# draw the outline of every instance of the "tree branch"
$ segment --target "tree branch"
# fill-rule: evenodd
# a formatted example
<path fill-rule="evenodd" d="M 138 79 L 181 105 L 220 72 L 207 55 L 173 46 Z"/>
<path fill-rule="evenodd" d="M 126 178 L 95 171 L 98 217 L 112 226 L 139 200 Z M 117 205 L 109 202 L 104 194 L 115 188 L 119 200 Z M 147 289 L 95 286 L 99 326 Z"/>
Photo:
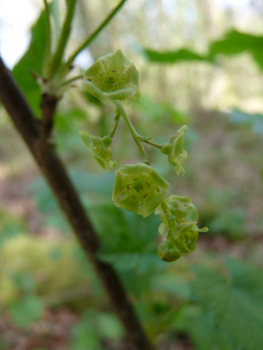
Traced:
<path fill-rule="evenodd" d="M 136 350 L 153 350 L 153 346 L 149 342 L 125 293 L 124 289 L 116 272 L 110 265 L 99 260 L 96 255 L 99 245 L 99 239 L 92 226 L 87 216 L 76 191 L 61 161 L 52 147 L 47 144 L 46 147 L 39 147 L 39 142 L 40 132 L 37 121 L 34 115 L 18 87 L 11 74 L 7 69 L 0 57 L 0 99 L 11 118 L 17 130 L 24 140 L 33 156 L 43 173 L 58 201 L 61 208 L 68 220 L 76 236 L 97 273 L 106 292 L 112 304 Z"/>
<path fill-rule="evenodd" d="M 56 108 L 58 102 L 58 98 L 56 96 L 48 94 L 49 93 L 43 93 L 41 97 L 41 107 L 42 111 L 41 128 L 40 142 L 43 146 L 46 143 L 51 135 L 53 127 L 54 121 L 54 116 Z"/>

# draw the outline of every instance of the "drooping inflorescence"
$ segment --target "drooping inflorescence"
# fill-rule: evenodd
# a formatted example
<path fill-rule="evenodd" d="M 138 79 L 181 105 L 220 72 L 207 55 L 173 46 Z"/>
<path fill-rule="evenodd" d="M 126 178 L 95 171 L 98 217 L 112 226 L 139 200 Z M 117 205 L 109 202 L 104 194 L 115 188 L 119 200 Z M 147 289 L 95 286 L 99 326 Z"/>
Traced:
<path fill-rule="evenodd" d="M 183 165 L 187 157 L 187 153 L 184 149 L 184 138 L 188 129 L 185 125 L 180 128 L 167 144 L 160 145 L 150 142 L 151 138 L 143 137 L 138 134 L 124 109 L 122 104 L 138 101 L 140 96 L 138 78 L 138 73 L 134 65 L 121 53 L 119 49 L 113 54 L 109 54 L 100 58 L 85 71 L 84 75 L 87 91 L 105 104 L 114 103 L 116 107 L 115 125 L 112 132 L 104 137 L 93 136 L 84 131 L 79 131 L 83 142 L 91 149 L 94 159 L 107 171 L 116 164 L 112 160 L 112 151 L 110 146 L 120 118 L 122 117 L 139 149 L 142 157 L 142 162 L 137 164 L 127 164 L 116 170 L 112 198 L 116 206 L 123 208 L 146 217 L 153 212 L 160 215 L 162 222 L 159 227 L 159 232 L 166 235 L 166 240 L 158 246 L 158 254 L 161 259 L 167 262 L 177 261 L 181 256 L 189 254 L 195 250 L 199 232 L 207 232 L 207 228 L 199 229 L 197 225 L 198 215 L 197 209 L 191 202 L 191 198 L 173 195 L 167 198 L 167 191 L 170 184 L 158 174 L 150 165 L 148 156 L 144 147 L 144 143 L 159 148 L 168 158 L 169 163 L 174 166 L 177 175 L 184 175 L 185 171 Z"/>

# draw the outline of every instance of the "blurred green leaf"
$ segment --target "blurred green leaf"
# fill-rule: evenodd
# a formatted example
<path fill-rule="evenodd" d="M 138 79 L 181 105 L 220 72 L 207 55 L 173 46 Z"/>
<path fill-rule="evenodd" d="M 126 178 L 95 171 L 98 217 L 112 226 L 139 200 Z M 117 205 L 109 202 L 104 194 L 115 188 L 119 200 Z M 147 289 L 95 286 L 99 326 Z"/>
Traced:
<path fill-rule="evenodd" d="M 238 201 L 237 193 L 230 188 L 223 191 L 216 189 L 209 189 L 206 195 L 207 195 L 208 203 L 206 208 L 206 212 L 211 214 L 206 223 L 209 228 L 209 234 L 223 234 L 227 235 L 230 239 L 241 239 L 245 234 L 246 212 L 246 208 L 237 206 L 236 202 Z"/>
<path fill-rule="evenodd" d="M 190 50 L 186 49 L 181 49 L 173 51 L 164 52 L 160 52 L 152 50 L 146 49 L 143 50 L 144 55 L 152 62 L 169 63 L 175 63 L 183 61 L 189 62 L 194 61 L 208 62 L 213 63 L 215 56 L 219 54 L 224 55 L 230 56 L 239 54 L 245 52 L 250 53 L 258 65 L 263 71 L 263 53 L 261 49 L 263 41 L 263 36 L 259 36 L 251 34 L 245 33 L 235 30 L 231 30 L 230 32 L 226 33 L 224 38 L 219 40 L 214 41 L 210 44 L 209 53 L 205 55 L 200 55 Z"/>
<path fill-rule="evenodd" d="M 114 180 L 114 172 L 87 173 L 86 171 L 81 171 L 75 170 L 70 172 L 71 178 L 79 191 L 82 192 L 82 191 L 86 191 L 99 195 L 110 197 L 112 196 L 112 192 Z"/>
<path fill-rule="evenodd" d="M 37 295 L 31 294 L 26 294 L 22 299 L 18 300 L 16 300 L 10 304 L 9 309 L 10 314 L 14 322 L 18 325 L 22 327 L 26 327 L 28 326 L 35 321 L 36 321 L 41 318 L 43 311 L 43 304 L 41 300 Z"/>
<path fill-rule="evenodd" d="M 190 61 L 190 62 L 194 61 L 208 62 L 212 63 L 212 61 L 210 57 L 202 55 L 200 55 L 190 50 L 182 48 L 182 49 L 177 50 L 173 51 L 161 52 L 148 49 L 144 49 L 143 52 L 144 54 L 148 59 L 149 60 L 153 62 L 168 63 L 175 63 L 185 61 Z"/>
<path fill-rule="evenodd" d="M 35 199 L 37 203 L 38 207 L 41 212 L 45 214 L 49 212 L 58 210 L 58 205 L 56 200 L 45 180 L 41 177 L 31 183 L 28 187 L 29 192 L 33 193 Z"/>
<path fill-rule="evenodd" d="M 73 339 L 72 344 L 70 348 L 72 350 L 101 350 L 106 348 L 102 344 L 102 338 L 110 339 L 118 338 L 123 335 L 123 330 L 122 326 L 116 316 L 112 314 L 108 313 L 97 313 L 92 310 L 87 310 L 79 323 L 73 326 Z"/>
<path fill-rule="evenodd" d="M 229 339 L 236 348 L 240 348 L 248 350 L 262 350 L 263 338 L 262 328 L 263 322 L 263 273 L 255 267 L 243 262 L 235 260 L 227 259 L 226 266 L 228 273 L 228 278 L 223 277 L 220 273 L 215 270 L 205 266 L 194 266 L 193 269 L 197 275 L 197 279 L 191 282 L 190 286 L 194 299 L 202 302 L 204 308 L 214 315 L 216 326 L 227 334 Z"/>
<path fill-rule="evenodd" d="M 124 335 L 124 331 L 122 325 L 118 319 L 114 314 L 103 312 L 97 313 L 96 326 L 98 329 L 101 336 L 110 339 L 114 338 L 118 338 Z"/>
<path fill-rule="evenodd" d="M 245 230 L 246 212 L 244 208 L 232 207 L 223 207 L 218 214 L 218 215 L 208 221 L 207 225 L 209 226 L 209 230 L 211 234 L 215 233 L 223 234 L 223 233 L 227 234 L 230 238 L 235 239 L 241 238 L 245 235 Z"/>
<path fill-rule="evenodd" d="M 26 231 L 26 227 L 24 223 L 21 219 L 15 217 L 6 212 L 3 208 L 0 207 L 0 248 L 9 240 L 15 238 L 21 234 Z"/>
<path fill-rule="evenodd" d="M 229 343 L 228 338 L 225 331 L 215 329 L 215 323 L 213 315 L 209 313 L 205 313 L 199 305 L 184 305 L 179 311 L 174 319 L 173 324 L 176 331 L 185 332 L 188 334 L 195 345 L 195 350 L 234 350 L 233 348 Z"/>
<path fill-rule="evenodd" d="M 236 30 L 231 30 L 230 32 L 226 33 L 224 39 L 212 42 L 210 46 L 210 56 L 213 57 L 218 54 L 222 54 L 230 56 L 238 54 L 244 52 L 249 52 L 258 65 L 263 71 L 263 53 L 261 49 L 263 42 L 263 36 L 258 36 L 246 33 L 240 32 Z"/>
<path fill-rule="evenodd" d="M 139 103 L 136 104 L 136 107 L 139 108 L 142 114 L 142 120 L 151 122 L 155 121 L 156 122 L 171 122 L 179 124 L 189 123 L 190 116 L 182 112 L 175 109 L 171 104 L 167 103 L 158 103 L 146 95 L 142 95 Z"/>
<path fill-rule="evenodd" d="M 31 40 L 27 51 L 15 66 L 13 69 L 13 74 L 15 78 L 26 97 L 30 105 L 34 112 L 38 115 L 40 114 L 40 95 L 41 91 L 39 86 L 30 73 L 32 70 L 39 75 L 43 74 L 42 73 L 42 69 L 44 57 L 45 49 L 46 38 L 45 23 L 45 16 L 44 12 L 42 12 L 36 23 L 33 26 L 31 32 Z"/>
<path fill-rule="evenodd" d="M 224 114 L 228 116 L 230 124 L 246 127 L 250 127 L 252 129 L 253 133 L 259 135 L 263 136 L 263 114 L 248 114 L 240 110 L 235 108 L 230 113 L 226 113 Z"/>
<path fill-rule="evenodd" d="M 158 258 L 156 251 L 157 247 L 156 240 L 158 232 L 159 217 L 152 215 L 145 219 L 138 215 L 116 207 L 109 199 L 103 202 L 93 203 L 89 205 L 89 213 L 96 230 L 99 233 L 103 243 L 99 253 L 100 258 L 105 261 L 113 263 L 119 270 L 126 270 L 135 269 L 142 274 L 149 270 L 153 271 L 167 265 Z"/>
<path fill-rule="evenodd" d="M 189 286 L 187 281 L 183 279 L 181 275 L 175 275 L 173 271 L 172 273 L 167 272 L 164 274 L 160 274 L 156 276 L 153 278 L 152 287 L 152 291 L 162 292 L 166 294 L 166 295 L 175 296 L 179 299 L 182 300 L 186 300 L 186 301 L 190 299 L 190 291 Z"/>
<path fill-rule="evenodd" d="M 21 291 L 30 291 L 34 290 L 35 286 L 35 283 L 33 279 L 30 274 L 22 272 L 16 272 L 12 277 L 12 278 L 14 282 Z"/>

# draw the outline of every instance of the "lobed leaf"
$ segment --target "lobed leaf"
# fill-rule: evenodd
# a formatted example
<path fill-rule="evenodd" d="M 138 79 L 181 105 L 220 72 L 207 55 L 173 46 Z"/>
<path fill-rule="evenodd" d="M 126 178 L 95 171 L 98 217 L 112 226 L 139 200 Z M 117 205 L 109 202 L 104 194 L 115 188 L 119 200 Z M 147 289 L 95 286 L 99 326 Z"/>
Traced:
<path fill-rule="evenodd" d="M 202 302 L 204 308 L 213 314 L 218 328 L 226 332 L 230 342 L 237 348 L 248 350 L 261 350 L 263 342 L 263 334 L 262 330 L 263 324 L 263 272 L 244 262 L 228 259 L 225 262 L 228 273 L 228 278 L 224 277 L 217 271 L 211 268 L 204 266 L 196 266 L 192 268 L 197 273 L 197 279 L 191 282 L 190 286 L 194 299 Z"/>

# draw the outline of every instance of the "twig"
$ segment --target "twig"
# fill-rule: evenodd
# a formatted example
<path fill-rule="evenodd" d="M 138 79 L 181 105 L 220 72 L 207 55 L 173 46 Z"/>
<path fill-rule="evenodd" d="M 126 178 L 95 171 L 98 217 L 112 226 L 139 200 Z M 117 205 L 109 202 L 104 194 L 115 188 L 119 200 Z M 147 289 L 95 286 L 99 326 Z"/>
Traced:
<path fill-rule="evenodd" d="M 69 58 L 66 63 L 67 66 L 70 66 L 73 61 L 80 52 L 91 43 L 91 42 L 102 30 L 110 21 L 124 4 L 126 0 L 121 0 L 120 2 L 112 11 L 108 16 L 94 32 L 83 42 L 80 46 Z"/>
<path fill-rule="evenodd" d="M 79 75 L 77 76 L 76 76 L 66 81 L 65 81 L 62 83 L 61 84 L 59 87 L 60 88 L 72 83 L 73 82 L 80 79 L 83 79 L 83 75 Z"/>
<path fill-rule="evenodd" d="M 145 164 L 150 165 L 149 160 L 149 158 L 146 152 L 144 147 L 141 142 L 140 136 L 135 129 L 130 119 L 126 113 L 120 101 L 116 100 L 114 102 L 116 106 L 124 120 L 134 140 L 138 147 L 142 157 L 142 160 Z"/>
<path fill-rule="evenodd" d="M 42 121 L 41 119 L 41 133 L 39 141 L 41 145 L 41 147 L 46 145 L 45 144 L 48 140 L 51 134 L 53 127 L 53 123 L 54 115 L 58 101 L 58 99 L 56 96 L 48 94 L 49 93 L 43 93 L 41 97 Z"/>
<path fill-rule="evenodd" d="M 141 139 L 141 141 L 148 144 L 157 148 L 162 149 L 162 146 L 152 142 L 148 140 Z"/>
<path fill-rule="evenodd" d="M 118 112 L 114 119 L 115 121 L 114 127 L 113 128 L 110 134 L 109 133 L 109 137 L 113 138 L 114 135 L 117 129 L 118 123 L 121 116 L 119 112 Z"/>
<path fill-rule="evenodd" d="M 153 350 L 153 346 L 149 342 L 127 297 L 124 289 L 117 274 L 112 266 L 99 260 L 96 255 L 99 245 L 99 239 L 88 218 L 77 193 L 60 159 L 52 147 L 47 147 L 41 148 L 37 147 L 39 140 L 40 133 L 37 126 L 36 119 L 33 113 L 22 94 L 12 76 L 0 58 L 0 99 L 11 118 L 17 130 L 23 138 L 29 149 L 43 173 L 60 205 L 61 209 L 67 218 L 76 236 L 93 266 L 115 310 L 122 322 L 136 350 Z"/>

